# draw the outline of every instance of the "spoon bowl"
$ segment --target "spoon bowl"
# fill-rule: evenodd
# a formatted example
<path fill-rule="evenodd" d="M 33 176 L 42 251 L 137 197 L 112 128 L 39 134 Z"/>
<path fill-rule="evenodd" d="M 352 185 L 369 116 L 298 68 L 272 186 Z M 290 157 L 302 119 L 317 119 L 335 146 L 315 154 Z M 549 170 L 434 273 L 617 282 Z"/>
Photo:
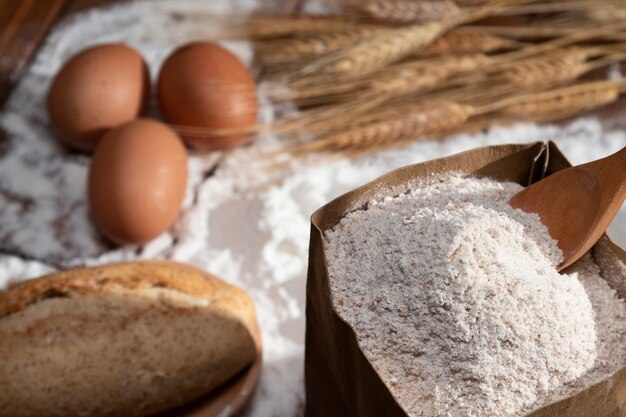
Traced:
<path fill-rule="evenodd" d="M 626 147 L 610 156 L 584 165 L 564 169 L 526 188 L 514 196 L 509 203 L 512 207 L 531 213 L 537 213 L 563 253 L 563 262 L 556 268 L 560 271 L 569 266 L 581 257 L 597 242 L 619 210 L 626 196 Z"/>

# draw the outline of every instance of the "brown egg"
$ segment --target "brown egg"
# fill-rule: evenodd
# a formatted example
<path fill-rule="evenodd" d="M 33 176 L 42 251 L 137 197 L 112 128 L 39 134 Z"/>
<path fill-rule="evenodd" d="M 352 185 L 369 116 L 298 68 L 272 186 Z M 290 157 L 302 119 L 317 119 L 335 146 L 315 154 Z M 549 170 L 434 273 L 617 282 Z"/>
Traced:
<path fill-rule="evenodd" d="M 186 187 L 187 177 L 187 155 L 183 143 L 171 129 L 162 123 L 148 119 L 138 119 L 122 125 L 108 132 L 101 140 L 94 151 L 88 182 L 88 195 L 91 213 L 94 221 L 105 236 L 118 243 L 144 243 L 156 237 L 171 227 L 179 214 Z"/>
<path fill-rule="evenodd" d="M 143 111 L 149 95 L 150 84 L 148 70 L 140 54 L 124 44 L 108 44 L 90 48 L 79 53 L 70 59 L 59 72 L 54 79 L 49 90 L 47 104 L 50 119 L 63 143 L 79 150 L 86 151 L 92 150 L 101 136 L 108 130 L 138 117 Z"/>
<path fill-rule="evenodd" d="M 158 79 L 158 98 L 161 111 L 164 117 L 174 125 L 196 127 L 204 127 L 210 129 L 235 128 L 244 128 L 254 125 L 257 115 L 257 99 L 254 79 L 246 67 L 233 54 L 216 44 L 205 42 L 198 42 L 181 47 L 172 53 L 164 63 Z M 248 138 L 245 134 L 220 135 L 200 134 L 191 134 L 186 132 L 181 135 L 186 143 L 192 147 L 208 150 L 231 148 L 246 142 Z"/>

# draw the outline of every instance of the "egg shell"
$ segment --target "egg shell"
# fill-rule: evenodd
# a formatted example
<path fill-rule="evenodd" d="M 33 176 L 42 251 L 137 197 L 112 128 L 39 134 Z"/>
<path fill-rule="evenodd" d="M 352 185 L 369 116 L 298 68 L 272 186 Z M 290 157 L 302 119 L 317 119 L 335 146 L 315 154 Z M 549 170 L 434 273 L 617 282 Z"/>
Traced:
<path fill-rule="evenodd" d="M 204 127 L 210 129 L 246 128 L 254 125 L 257 117 L 258 104 L 254 78 L 237 57 L 227 50 L 215 44 L 207 42 L 196 42 L 177 49 L 168 57 L 161 69 L 158 80 L 158 102 L 163 115 L 170 123 L 183 127 Z M 210 135 L 212 134 L 191 134 L 187 132 L 181 135 L 189 146 L 199 149 L 211 150 L 232 148 L 248 141 L 247 134 Z"/>
<path fill-rule="evenodd" d="M 61 69 L 53 80 L 48 93 L 47 106 L 50 120 L 62 142 L 71 147 L 83 151 L 89 151 L 93 149 L 100 138 L 106 131 L 136 118 L 144 112 L 150 92 L 150 84 L 148 68 L 138 52 L 124 44 L 106 44 L 87 49 L 72 57 Z"/>
<path fill-rule="evenodd" d="M 147 242 L 169 229 L 178 217 L 185 192 L 187 180 L 187 153 L 182 141 L 170 128 L 159 122 L 148 119 L 138 119 L 122 125 L 104 135 L 94 151 L 88 182 L 88 196 L 92 218 L 103 234 L 113 241 L 122 244 Z"/>

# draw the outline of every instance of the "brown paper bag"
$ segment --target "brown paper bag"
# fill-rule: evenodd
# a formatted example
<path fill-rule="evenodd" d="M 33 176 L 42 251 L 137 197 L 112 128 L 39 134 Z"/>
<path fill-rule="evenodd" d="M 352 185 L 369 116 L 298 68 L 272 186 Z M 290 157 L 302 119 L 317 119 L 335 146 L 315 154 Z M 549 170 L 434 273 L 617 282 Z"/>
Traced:
<path fill-rule="evenodd" d="M 435 173 L 450 171 L 486 176 L 527 185 L 570 165 L 554 144 L 534 143 L 535 144 L 493 146 L 476 149 L 448 157 L 401 168 L 337 198 L 315 212 L 312 217 L 307 286 L 305 372 L 307 417 L 396 417 L 407 417 L 406 413 L 398 404 L 359 348 L 353 330 L 335 312 L 332 304 L 322 231 L 335 226 L 345 214 L 360 207 L 378 195 L 398 195 L 409 181 Z M 581 392 L 531 413 L 528 417 L 626 417 L 626 366 L 607 379 Z M 626 262 L 626 252 L 605 236 L 593 248 L 595 258 L 605 276 L 614 278 L 610 284 L 626 297 L 626 276 L 618 274 L 617 261 Z"/>

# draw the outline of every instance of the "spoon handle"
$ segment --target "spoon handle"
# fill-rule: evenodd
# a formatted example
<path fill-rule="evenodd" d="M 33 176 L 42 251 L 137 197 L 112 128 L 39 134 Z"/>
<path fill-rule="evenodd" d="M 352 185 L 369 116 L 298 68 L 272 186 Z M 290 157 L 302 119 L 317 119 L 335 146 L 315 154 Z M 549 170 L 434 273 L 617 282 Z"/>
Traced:
<path fill-rule="evenodd" d="M 591 170 L 597 175 L 601 182 L 602 186 L 602 199 L 608 198 L 622 200 L 618 203 L 620 206 L 626 196 L 626 146 L 615 153 L 606 157 L 593 162 L 581 165 L 581 167 Z"/>
<path fill-rule="evenodd" d="M 604 232 L 621 207 L 626 198 L 626 146 L 619 151 L 607 157 L 581 166 L 593 172 L 597 176 L 601 186 L 600 193 L 600 214 L 596 220 L 596 232 L 600 233 Z"/>

